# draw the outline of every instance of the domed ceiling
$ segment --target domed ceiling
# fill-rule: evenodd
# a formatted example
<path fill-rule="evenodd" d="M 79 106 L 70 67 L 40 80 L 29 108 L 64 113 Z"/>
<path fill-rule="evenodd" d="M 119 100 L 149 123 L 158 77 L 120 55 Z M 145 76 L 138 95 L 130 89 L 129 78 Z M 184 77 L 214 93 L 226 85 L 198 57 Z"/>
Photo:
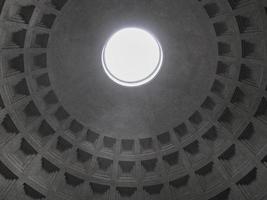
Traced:
<path fill-rule="evenodd" d="M 26 200 L 38 199 L 57 200 L 168 200 L 267 200 L 267 59 L 266 55 L 267 7 L 266 0 L 81 0 L 0 0 L 0 184 L 0 199 L 7 200 L 21 199 Z M 104 72 L 101 61 L 101 54 L 107 40 L 115 32 L 126 27 L 138 27 L 148 30 L 159 40 L 164 53 L 164 60 L 159 74 L 150 83 L 134 88 L 121 86 L 112 81 Z"/>

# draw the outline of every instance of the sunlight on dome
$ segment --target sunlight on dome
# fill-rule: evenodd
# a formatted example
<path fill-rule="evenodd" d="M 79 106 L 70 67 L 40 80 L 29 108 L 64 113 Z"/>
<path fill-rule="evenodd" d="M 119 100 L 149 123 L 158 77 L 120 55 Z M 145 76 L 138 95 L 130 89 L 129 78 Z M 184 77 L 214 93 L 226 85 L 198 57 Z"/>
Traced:
<path fill-rule="evenodd" d="M 158 40 L 152 35 L 148 32 L 144 30 L 137 28 L 126 28 L 117 32 L 109 39 L 104 48 L 102 54 L 102 61 L 103 67 L 107 75 L 115 82 L 121 85 L 130 87 L 139 86 L 145 84 L 154 79 L 160 70 L 162 64 L 163 58 L 163 52 L 160 44 Z"/>

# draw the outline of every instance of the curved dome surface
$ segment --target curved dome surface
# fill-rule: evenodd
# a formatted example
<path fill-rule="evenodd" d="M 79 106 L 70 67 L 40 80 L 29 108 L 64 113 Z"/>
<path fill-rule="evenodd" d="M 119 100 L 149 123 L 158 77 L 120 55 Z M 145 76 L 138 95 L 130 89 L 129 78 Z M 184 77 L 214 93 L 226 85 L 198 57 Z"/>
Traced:
<path fill-rule="evenodd" d="M 208 16 L 200 5 L 194 5 L 193 1 L 166 2 L 161 6 L 157 3 L 131 2 L 120 2 L 121 6 L 117 6 L 116 0 L 103 7 L 104 2 L 83 1 L 71 1 L 66 7 L 62 16 L 52 30 L 48 58 L 51 81 L 60 100 L 69 113 L 94 131 L 108 135 L 118 136 L 124 138 L 147 137 L 165 132 L 181 123 L 197 109 L 204 100 L 214 79 L 215 69 L 217 58 L 215 36 L 214 31 L 208 20 Z M 164 60 L 161 71 L 151 83 L 132 89 L 119 86 L 108 79 L 102 69 L 101 54 L 107 39 L 116 31 L 127 26 L 144 27 L 155 35 L 164 50 Z"/>
<path fill-rule="evenodd" d="M 7 200 L 19 199 L 26 200 L 36 199 L 59 200 L 84 200 L 88 199 L 103 200 L 109 199 L 116 200 L 166 200 L 188 199 L 197 200 L 267 200 L 267 166 L 267 63 L 266 56 L 267 0 L 144 0 L 140 1 L 120 0 L 0 0 L 0 164 L 0 199 Z M 101 53 L 108 38 L 115 32 L 126 27 L 138 27 L 149 31 L 160 41 L 164 54 L 162 69 L 154 80 L 140 87 L 129 88 L 118 85 L 108 78 L 102 68 Z"/>

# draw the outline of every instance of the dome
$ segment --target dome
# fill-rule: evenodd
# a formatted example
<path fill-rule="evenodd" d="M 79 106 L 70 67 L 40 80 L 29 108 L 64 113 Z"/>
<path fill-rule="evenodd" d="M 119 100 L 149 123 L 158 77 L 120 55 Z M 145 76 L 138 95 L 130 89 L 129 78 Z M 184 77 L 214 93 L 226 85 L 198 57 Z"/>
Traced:
<path fill-rule="evenodd" d="M 267 0 L 136 0 L 91 0 L 0 0 L 0 177 L 0 200 L 33 200 L 37 199 L 50 200 L 175 200 L 179 199 L 198 200 L 267 200 L 267 166 L 267 61 L 266 56 Z M 123 32 L 134 31 L 118 43 L 116 36 Z M 140 35 L 149 40 L 140 39 Z"/>

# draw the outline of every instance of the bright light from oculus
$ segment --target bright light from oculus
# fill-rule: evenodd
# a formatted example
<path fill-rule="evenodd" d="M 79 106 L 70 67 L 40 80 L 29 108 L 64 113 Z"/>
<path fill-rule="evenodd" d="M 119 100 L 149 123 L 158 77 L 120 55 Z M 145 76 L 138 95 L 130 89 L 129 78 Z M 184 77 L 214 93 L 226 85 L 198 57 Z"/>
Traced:
<path fill-rule="evenodd" d="M 125 86 L 132 87 L 139 86 L 145 84 L 154 79 L 160 70 L 163 60 L 163 52 L 160 44 L 158 40 L 152 35 L 148 32 L 144 30 L 137 28 L 126 28 L 117 32 L 109 39 L 104 48 L 102 54 L 102 61 L 103 67 L 108 77 L 118 84 Z"/>

